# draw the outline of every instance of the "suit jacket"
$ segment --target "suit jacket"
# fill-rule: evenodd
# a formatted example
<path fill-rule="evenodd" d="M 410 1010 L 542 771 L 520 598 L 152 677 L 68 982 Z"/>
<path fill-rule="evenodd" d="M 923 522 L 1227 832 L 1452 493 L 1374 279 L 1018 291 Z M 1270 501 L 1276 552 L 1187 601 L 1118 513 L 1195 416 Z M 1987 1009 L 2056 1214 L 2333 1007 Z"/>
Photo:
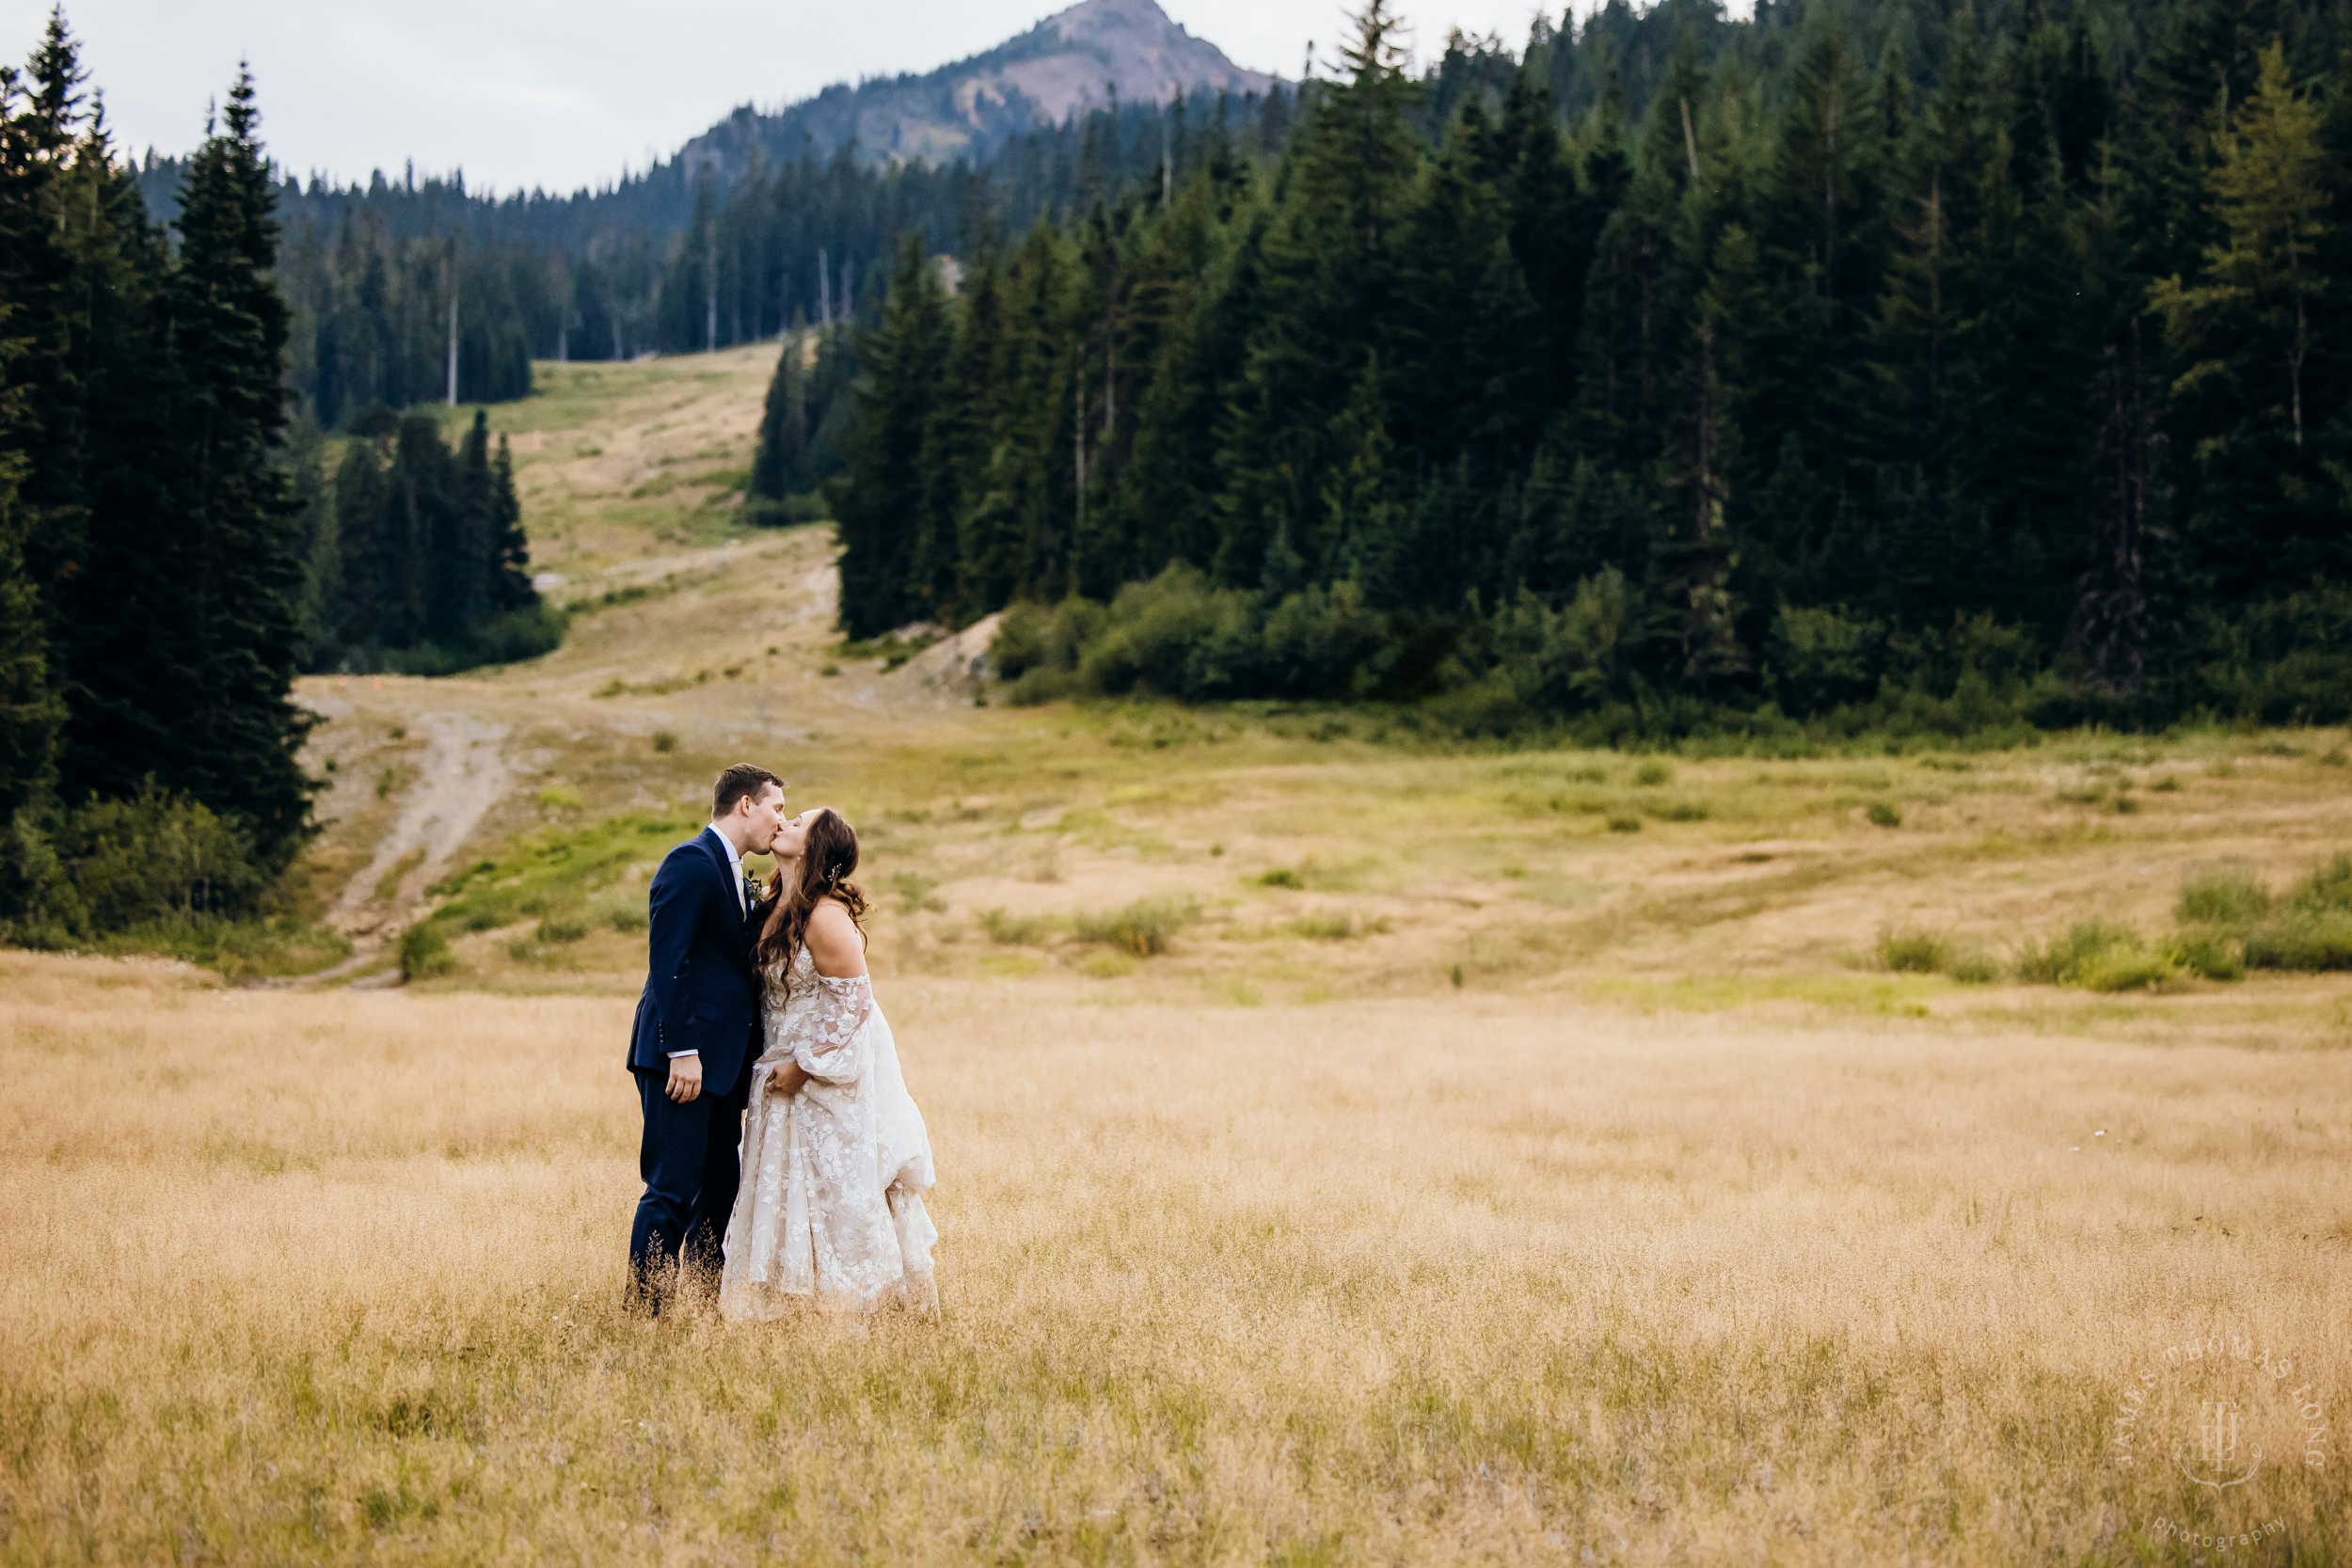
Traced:
<path fill-rule="evenodd" d="M 707 830 L 667 853 L 652 882 L 649 896 L 649 967 L 646 984 L 636 1013 L 627 1063 L 630 1070 L 667 1073 L 669 1053 L 694 1050 L 701 1055 L 705 1095 L 732 1095 L 758 1051 L 760 986 L 753 955 L 762 908 L 739 906 L 730 862 L 714 831 Z"/>

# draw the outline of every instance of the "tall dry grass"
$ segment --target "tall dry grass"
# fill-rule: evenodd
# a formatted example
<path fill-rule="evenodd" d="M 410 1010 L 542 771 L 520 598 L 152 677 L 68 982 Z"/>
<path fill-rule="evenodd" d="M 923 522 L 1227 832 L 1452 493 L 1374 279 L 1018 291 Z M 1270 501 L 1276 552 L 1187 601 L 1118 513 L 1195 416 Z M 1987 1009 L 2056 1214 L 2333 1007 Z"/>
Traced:
<path fill-rule="evenodd" d="M 1063 1006 L 1009 989 L 905 980 L 883 991 L 937 1148 L 944 1314 L 850 1333 L 815 1321 L 743 1328 L 702 1315 L 645 1326 L 617 1311 L 636 1127 L 621 1060 L 626 1000 L 219 991 L 160 968 L 0 955 L 0 1561 L 1570 1561 L 2104 1562 L 2177 1559 L 2153 1525 L 2212 1515 L 2212 1498 L 2165 1466 L 2111 1465 L 2108 1426 L 2135 1375 L 2188 1337 L 2235 1333 L 2291 1356 L 2341 1415 L 2352 1318 L 2352 1090 L 2340 1052 L 2059 1037 L 1961 1022 L 1562 1010 L 1557 1000 L 1493 998 L 1253 1011 Z M 2319 1468 L 2278 1462 L 2220 1506 L 2286 1529 L 2240 1559 L 2342 1561 L 2344 1462 L 2331 1446 Z"/>

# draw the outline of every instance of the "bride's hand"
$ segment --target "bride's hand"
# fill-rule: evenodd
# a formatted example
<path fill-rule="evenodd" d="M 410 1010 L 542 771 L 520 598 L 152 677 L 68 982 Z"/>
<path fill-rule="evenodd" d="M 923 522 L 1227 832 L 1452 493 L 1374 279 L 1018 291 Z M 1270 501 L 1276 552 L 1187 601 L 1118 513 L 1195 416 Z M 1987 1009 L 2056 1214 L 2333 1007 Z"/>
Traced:
<path fill-rule="evenodd" d="M 796 1092 L 807 1082 L 808 1075 L 796 1061 L 788 1060 L 770 1069 L 769 1092 L 775 1095 L 787 1096 Z"/>

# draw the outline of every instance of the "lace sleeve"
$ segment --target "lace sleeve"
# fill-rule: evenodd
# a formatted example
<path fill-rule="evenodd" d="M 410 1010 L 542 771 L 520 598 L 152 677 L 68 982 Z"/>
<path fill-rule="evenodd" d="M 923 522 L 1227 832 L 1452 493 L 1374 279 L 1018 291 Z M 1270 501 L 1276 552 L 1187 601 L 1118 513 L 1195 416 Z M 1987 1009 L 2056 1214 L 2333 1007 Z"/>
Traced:
<path fill-rule="evenodd" d="M 815 975 L 818 990 L 813 1016 L 794 1052 L 797 1062 L 809 1076 L 832 1082 L 850 1082 L 858 1075 L 853 1053 L 846 1050 L 872 1010 L 873 995 L 868 976 L 835 978 Z"/>

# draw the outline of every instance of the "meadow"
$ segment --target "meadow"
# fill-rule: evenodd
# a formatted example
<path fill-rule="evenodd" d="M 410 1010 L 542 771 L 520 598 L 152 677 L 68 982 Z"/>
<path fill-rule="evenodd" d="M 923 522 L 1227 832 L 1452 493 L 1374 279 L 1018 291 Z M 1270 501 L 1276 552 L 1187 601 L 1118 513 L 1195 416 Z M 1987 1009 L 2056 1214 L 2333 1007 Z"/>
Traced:
<path fill-rule="evenodd" d="M 1303 709 L 985 705 L 941 662 L 840 645 L 823 530 L 747 531 L 727 503 L 767 365 L 747 352 L 546 374 L 547 396 L 491 413 L 513 436 L 536 548 L 578 613 L 565 647 L 535 663 L 458 679 L 306 679 L 325 823 L 298 912 L 344 932 L 354 957 L 310 981 L 243 986 L 166 960 L 1 953 L 0 1562 L 1939 1562 L 2344 1561 L 2341 1427 L 2352 1360 L 2352 978 L 2329 966 L 2340 921 L 2328 867 L 2352 840 L 2343 731 L 2057 736 L 2010 751 L 1650 755 L 1454 747 L 1374 714 Z M 642 888 L 721 764 L 745 755 L 785 771 L 797 804 L 838 803 L 863 831 L 877 983 L 936 1148 L 943 1303 L 937 1317 L 733 1326 L 700 1309 L 651 1325 L 619 1310 L 638 1118 L 621 1052 L 643 966 Z M 2201 1413 L 2229 1402 L 2253 1478 L 2218 1487 Z"/>

